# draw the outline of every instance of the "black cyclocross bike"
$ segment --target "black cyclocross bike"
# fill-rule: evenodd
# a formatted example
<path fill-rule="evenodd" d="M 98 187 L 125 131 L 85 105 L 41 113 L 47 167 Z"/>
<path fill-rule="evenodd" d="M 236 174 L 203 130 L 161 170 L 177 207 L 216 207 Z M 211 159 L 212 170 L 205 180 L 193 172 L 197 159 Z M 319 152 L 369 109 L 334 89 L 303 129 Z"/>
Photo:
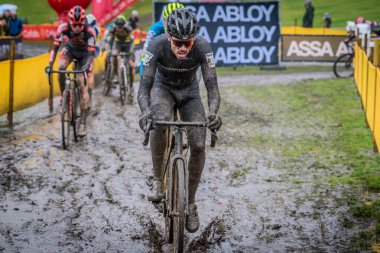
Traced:
<path fill-rule="evenodd" d="M 79 85 L 78 74 L 83 73 L 84 75 L 84 84 L 87 85 L 87 74 L 86 70 L 78 70 L 78 62 L 74 58 L 74 70 L 52 70 L 48 67 L 46 67 L 45 71 L 48 75 L 49 85 L 52 85 L 52 79 L 50 75 L 54 73 L 61 74 L 65 74 L 65 88 L 62 95 L 61 115 L 62 137 L 62 144 L 64 149 L 68 149 L 70 142 L 70 126 L 73 130 L 73 138 L 76 143 L 78 141 L 77 130 L 79 126 L 80 120 L 80 97 L 81 95 Z M 73 76 L 71 79 L 71 74 Z"/>
<path fill-rule="evenodd" d="M 131 57 L 132 53 L 120 52 L 121 62 L 121 63 L 119 71 L 119 77 L 120 95 L 120 99 L 122 104 L 124 105 L 125 101 L 129 104 L 133 104 L 133 85 L 131 81 L 130 71 L 128 63 L 129 58 Z"/>
<path fill-rule="evenodd" d="M 128 62 L 129 58 L 133 53 L 120 52 L 121 62 L 118 75 L 119 90 L 120 98 L 120 102 L 124 105 L 126 101 L 128 104 L 132 104 L 133 100 L 133 85 L 131 81 L 130 71 L 129 69 Z M 112 58 L 118 56 L 111 56 L 110 60 L 107 65 L 103 90 L 103 95 L 108 95 L 112 87 L 113 80 L 114 66 Z"/>
<path fill-rule="evenodd" d="M 162 210 L 165 220 L 165 236 L 166 242 L 173 244 L 174 252 L 178 252 L 180 253 L 184 251 L 184 231 L 186 219 L 188 212 L 188 160 L 189 156 L 188 149 L 188 143 L 183 142 L 186 136 L 186 127 L 208 127 L 208 123 L 202 122 L 164 121 L 163 121 L 149 121 L 143 144 L 147 145 L 149 141 L 149 131 L 157 126 L 169 126 L 169 131 L 167 131 L 168 145 L 165 151 L 166 158 L 164 168 L 164 174 L 162 179 L 163 183 L 163 190 L 164 196 L 161 202 L 155 204 L 160 205 L 158 210 Z M 217 140 L 217 136 L 216 133 L 212 133 L 210 146 L 214 147 Z"/>

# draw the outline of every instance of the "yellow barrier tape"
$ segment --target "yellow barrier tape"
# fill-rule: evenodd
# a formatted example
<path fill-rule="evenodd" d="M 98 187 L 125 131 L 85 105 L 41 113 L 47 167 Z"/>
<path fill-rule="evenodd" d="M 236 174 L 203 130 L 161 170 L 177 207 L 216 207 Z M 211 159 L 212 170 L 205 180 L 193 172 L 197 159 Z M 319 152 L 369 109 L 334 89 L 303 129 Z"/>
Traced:
<path fill-rule="evenodd" d="M 377 144 L 378 148 L 380 144 L 380 125 L 378 121 L 379 121 L 380 117 L 380 69 L 378 68 L 376 68 L 376 77 L 375 89 L 376 91 L 375 92 L 374 119 L 374 128 L 373 132 L 376 144 Z"/>
<path fill-rule="evenodd" d="M 10 69 L 10 61 L 2 61 L 4 62 L 0 62 L 0 74 L 1 72 L 0 79 L 0 115 L 2 115 L 8 112 L 9 106 L 9 89 Z"/>
<path fill-rule="evenodd" d="M 367 92 L 366 113 L 367 121 L 371 130 L 373 131 L 374 129 L 374 113 L 375 107 L 374 109 L 375 103 L 375 94 L 376 74 L 376 68 L 370 61 L 368 64 L 368 77 Z"/>
<path fill-rule="evenodd" d="M 14 111 L 24 109 L 44 100 L 49 97 L 49 86 L 48 79 L 44 71 L 49 61 L 49 54 L 47 53 L 36 57 L 25 59 L 15 60 L 14 87 Z M 9 94 L 10 72 L 10 61 L 0 62 L 0 87 L 0 115 L 6 114 L 9 110 Z M 101 53 L 95 60 L 93 73 L 98 74 L 104 70 L 105 53 Z M 57 75 L 53 75 L 54 95 L 60 95 Z M 53 69 L 57 69 L 58 65 L 56 61 Z"/>
<path fill-rule="evenodd" d="M 281 27 L 281 34 L 284 35 L 347 35 L 347 31 L 346 30 L 342 30 L 326 28 L 307 28 L 296 26 L 290 26 L 288 27 Z"/>

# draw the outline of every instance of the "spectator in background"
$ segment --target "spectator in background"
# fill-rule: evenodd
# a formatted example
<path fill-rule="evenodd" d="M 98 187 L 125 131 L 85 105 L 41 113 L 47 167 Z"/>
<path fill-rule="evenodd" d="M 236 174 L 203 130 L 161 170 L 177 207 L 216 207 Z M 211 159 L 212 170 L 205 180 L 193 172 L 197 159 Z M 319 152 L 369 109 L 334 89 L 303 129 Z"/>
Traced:
<path fill-rule="evenodd" d="M 10 36 L 19 36 L 21 34 L 23 27 L 23 25 L 20 19 L 19 19 L 14 11 L 11 12 L 10 22 L 9 26 L 10 30 L 9 32 Z"/>
<path fill-rule="evenodd" d="M 11 15 L 9 21 L 9 35 L 15 37 L 20 37 L 22 32 L 23 26 L 22 22 L 17 16 L 15 12 L 16 11 L 11 11 Z M 18 54 L 22 55 L 22 42 L 21 38 L 17 38 L 19 39 L 16 39 L 16 54 Z"/>
<path fill-rule="evenodd" d="M 306 0 L 306 2 L 304 4 L 305 9 L 305 13 L 303 17 L 303 27 L 309 27 L 309 28 L 313 27 L 314 9 L 314 7 L 312 5 L 312 1 L 310 0 Z"/>
<path fill-rule="evenodd" d="M 4 15 L 1 11 L 0 14 L 0 37 L 3 36 L 5 36 L 5 28 L 6 22 L 4 16 Z"/>
<path fill-rule="evenodd" d="M 138 12 L 137 10 L 133 10 L 131 14 L 131 18 L 130 16 L 128 20 L 130 26 L 131 26 L 133 30 L 137 29 L 139 26 L 139 21 Z"/>
<path fill-rule="evenodd" d="M 329 13 L 325 12 L 323 16 L 324 23 L 324 27 L 327 28 L 331 28 L 331 24 L 332 22 L 331 17 Z"/>
<path fill-rule="evenodd" d="M 5 24 L 4 29 L 4 34 L 5 36 L 9 36 L 10 34 L 10 23 L 11 15 L 10 10 L 5 10 L 4 15 Z"/>

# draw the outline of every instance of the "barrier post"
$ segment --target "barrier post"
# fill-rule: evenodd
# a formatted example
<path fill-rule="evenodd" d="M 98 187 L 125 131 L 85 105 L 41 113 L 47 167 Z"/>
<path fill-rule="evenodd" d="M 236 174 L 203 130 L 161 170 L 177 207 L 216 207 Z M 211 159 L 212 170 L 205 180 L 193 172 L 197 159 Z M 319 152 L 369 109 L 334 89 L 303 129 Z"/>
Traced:
<path fill-rule="evenodd" d="M 378 78 L 380 78 L 377 75 L 377 71 L 375 68 L 374 90 L 374 97 L 373 114 L 373 127 L 372 136 L 373 148 L 373 152 L 378 154 L 379 152 L 378 146 L 377 146 L 375 137 L 376 117 L 376 106 L 377 98 L 376 96 L 378 87 L 376 87 L 377 79 Z M 375 54 L 375 49 L 374 52 Z"/>
<path fill-rule="evenodd" d="M 373 61 L 373 62 L 376 67 L 380 67 L 380 40 L 375 40 L 374 50 Z"/>
<path fill-rule="evenodd" d="M 48 101 L 49 105 L 49 112 L 52 113 L 53 111 L 53 96 L 54 92 L 53 89 L 53 85 L 50 85 L 49 90 L 49 97 Z M 50 43 L 49 49 L 50 47 L 49 54 L 50 52 L 53 48 L 53 36 L 50 36 L 49 39 L 49 45 Z M 49 75 L 49 84 L 53 84 L 52 79 L 51 81 L 52 75 Z"/>
<path fill-rule="evenodd" d="M 378 75 L 377 77 L 377 71 L 375 71 L 375 101 L 374 106 L 373 133 L 372 138 L 373 146 L 373 150 L 375 153 L 379 153 L 379 149 L 376 142 L 375 135 L 376 137 L 375 133 L 377 124 L 376 113 L 376 105 L 379 98 L 376 97 L 377 91 L 378 88 L 376 84 L 377 84 L 377 78 L 380 78 Z M 374 42 L 373 55 L 373 62 L 374 66 L 378 68 L 380 65 L 380 40 L 376 39 Z"/>
<path fill-rule="evenodd" d="M 14 70 L 15 50 L 15 42 L 16 41 L 12 40 L 10 42 L 10 50 L 9 54 L 10 62 L 10 70 L 9 97 L 9 110 L 7 116 L 8 123 L 9 127 L 13 128 L 13 116 L 14 96 Z"/>

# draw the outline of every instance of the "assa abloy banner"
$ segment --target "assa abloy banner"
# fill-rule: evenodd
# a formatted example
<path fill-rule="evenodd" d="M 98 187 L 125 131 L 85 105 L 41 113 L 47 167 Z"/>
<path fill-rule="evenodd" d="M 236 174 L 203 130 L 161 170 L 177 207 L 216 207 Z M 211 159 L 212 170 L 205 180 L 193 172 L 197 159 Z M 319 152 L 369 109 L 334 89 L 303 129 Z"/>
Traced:
<path fill-rule="evenodd" d="M 195 13 L 200 24 L 200 29 L 199 34 L 205 38 L 211 45 L 214 53 L 215 62 L 217 66 L 256 65 L 267 65 L 278 64 L 278 48 L 280 35 L 279 14 L 278 2 L 257 2 L 255 3 L 184 3 L 185 7 Z M 163 10 L 167 3 L 159 2 L 155 2 L 155 21 L 159 20 L 162 16 Z"/>
<path fill-rule="evenodd" d="M 344 42 L 347 36 L 330 35 L 283 35 L 282 38 L 283 44 L 282 57 L 282 61 L 302 61 L 325 62 L 333 62 L 341 55 L 349 52 L 349 50 Z"/>

